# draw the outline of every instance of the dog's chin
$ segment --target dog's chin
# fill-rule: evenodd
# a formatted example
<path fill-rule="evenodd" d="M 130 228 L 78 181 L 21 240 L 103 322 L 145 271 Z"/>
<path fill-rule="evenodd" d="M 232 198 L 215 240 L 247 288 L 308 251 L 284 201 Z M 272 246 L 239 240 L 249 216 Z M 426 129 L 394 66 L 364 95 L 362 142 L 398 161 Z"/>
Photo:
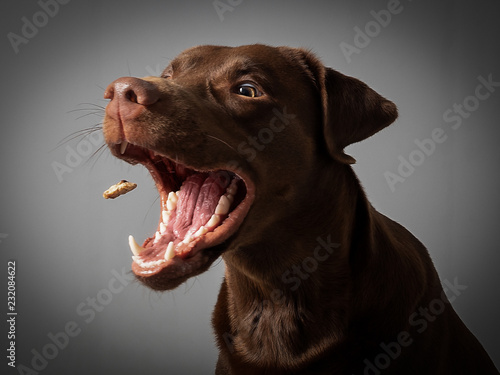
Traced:
<path fill-rule="evenodd" d="M 158 227 L 154 236 L 147 238 L 141 247 L 130 235 L 129 244 L 133 254 L 132 270 L 138 279 L 151 288 L 157 290 L 168 290 L 176 287 L 188 279 L 207 270 L 214 261 L 224 252 L 225 242 L 235 235 L 242 224 L 253 202 L 255 195 L 254 183 L 239 171 L 220 169 L 201 169 L 182 164 L 152 150 L 125 142 L 121 144 L 109 145 L 114 155 L 132 164 L 142 163 L 150 172 L 160 195 L 161 213 Z"/>

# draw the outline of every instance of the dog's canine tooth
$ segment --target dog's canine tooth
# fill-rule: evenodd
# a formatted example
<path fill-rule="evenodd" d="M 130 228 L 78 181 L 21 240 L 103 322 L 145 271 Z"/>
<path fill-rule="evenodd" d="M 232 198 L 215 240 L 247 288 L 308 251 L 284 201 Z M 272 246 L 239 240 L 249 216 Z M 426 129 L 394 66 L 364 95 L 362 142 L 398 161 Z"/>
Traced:
<path fill-rule="evenodd" d="M 129 245 L 132 252 L 135 256 L 137 256 L 141 254 L 145 249 L 138 244 L 137 243 L 132 235 L 129 235 Z"/>
<path fill-rule="evenodd" d="M 215 213 L 205 225 L 206 227 L 210 228 L 214 227 L 220 223 L 221 219 L 220 215 L 217 215 Z"/>
<path fill-rule="evenodd" d="M 215 210 L 215 214 L 220 215 L 226 215 L 229 211 L 229 210 L 231 203 L 229 199 L 224 195 L 220 197 L 220 199 L 218 204 Z"/>
<path fill-rule="evenodd" d="M 172 240 L 168 245 L 164 256 L 165 260 L 169 260 L 175 257 L 174 243 Z"/>
<path fill-rule="evenodd" d="M 120 147 L 120 154 L 122 155 L 124 154 L 129 143 L 128 142 L 124 140 L 121 144 Z"/>

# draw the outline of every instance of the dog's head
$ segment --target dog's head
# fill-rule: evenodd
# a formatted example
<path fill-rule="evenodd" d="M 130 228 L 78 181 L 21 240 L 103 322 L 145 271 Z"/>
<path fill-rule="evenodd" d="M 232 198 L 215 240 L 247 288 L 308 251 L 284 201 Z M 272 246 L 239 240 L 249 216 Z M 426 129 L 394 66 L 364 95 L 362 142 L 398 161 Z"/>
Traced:
<path fill-rule="evenodd" d="M 189 278 L 205 271 L 222 252 L 245 247 L 256 241 L 267 227 L 280 228 L 275 224 L 307 207 L 307 195 L 314 191 L 307 178 L 315 170 L 318 160 L 329 160 L 330 166 L 353 163 L 354 159 L 344 154 L 343 149 L 348 145 L 366 138 L 393 122 L 397 115 L 396 107 L 360 81 L 324 67 L 314 55 L 302 49 L 250 45 L 237 47 L 202 46 L 189 49 L 173 60 L 160 77 L 121 78 L 110 84 L 104 95 L 109 100 L 104 121 L 105 139 L 113 155 L 133 164 L 142 163 L 151 173 L 161 197 L 161 215 L 157 233 L 139 246 L 131 237 L 130 242 L 134 257 L 132 268 L 137 277 L 154 289 L 172 289 Z"/>

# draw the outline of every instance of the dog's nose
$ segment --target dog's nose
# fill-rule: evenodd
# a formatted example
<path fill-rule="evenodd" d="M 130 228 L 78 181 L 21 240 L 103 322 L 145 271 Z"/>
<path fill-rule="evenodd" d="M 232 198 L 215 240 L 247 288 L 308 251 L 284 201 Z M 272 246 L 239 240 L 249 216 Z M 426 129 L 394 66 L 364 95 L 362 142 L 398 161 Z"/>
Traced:
<path fill-rule="evenodd" d="M 115 118 L 127 119 L 137 117 L 144 109 L 144 107 L 149 106 L 155 103 L 159 100 L 160 94 L 156 86 L 149 82 L 138 78 L 130 77 L 123 77 L 116 80 L 109 85 L 105 91 L 104 98 L 111 100 L 106 110 L 109 115 Z"/>

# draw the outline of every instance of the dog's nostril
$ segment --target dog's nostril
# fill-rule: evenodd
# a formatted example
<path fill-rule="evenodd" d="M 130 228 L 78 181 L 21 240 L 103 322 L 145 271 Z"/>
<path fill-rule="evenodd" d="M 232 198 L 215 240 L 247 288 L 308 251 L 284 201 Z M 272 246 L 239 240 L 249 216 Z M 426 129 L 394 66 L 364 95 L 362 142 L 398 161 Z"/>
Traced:
<path fill-rule="evenodd" d="M 125 94 L 126 99 L 134 103 L 138 103 L 138 99 L 136 93 L 132 90 L 128 90 Z"/>
<path fill-rule="evenodd" d="M 133 105 L 138 104 L 144 106 L 152 105 L 158 101 L 160 96 L 160 93 L 157 87 L 152 83 L 139 79 L 131 77 L 124 77 L 118 79 L 109 85 L 104 94 L 104 98 L 107 99 L 116 100 L 120 102 L 124 105 Z"/>

